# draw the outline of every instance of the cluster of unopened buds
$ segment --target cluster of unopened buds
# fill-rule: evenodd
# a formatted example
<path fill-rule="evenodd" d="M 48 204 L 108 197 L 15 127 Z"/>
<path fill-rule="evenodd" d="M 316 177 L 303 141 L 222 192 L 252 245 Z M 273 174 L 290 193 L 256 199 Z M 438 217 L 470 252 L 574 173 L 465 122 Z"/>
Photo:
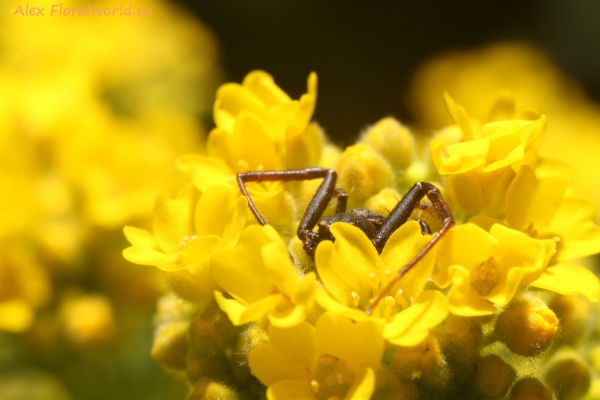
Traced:
<path fill-rule="evenodd" d="M 328 142 L 319 126 L 311 121 L 316 101 L 316 75 L 310 74 L 307 93 L 294 101 L 276 85 L 270 75 L 259 71 L 250 73 L 241 84 L 224 84 L 218 91 L 214 111 L 215 127 L 209 136 L 204 153 L 182 157 L 177 164 L 192 180 L 173 198 L 161 194 L 155 202 L 153 232 L 126 226 L 125 233 L 132 246 L 123 251 L 129 261 L 164 269 L 170 292 L 159 301 L 153 357 L 167 367 L 183 372 L 190 386 L 189 399 L 497 399 L 556 399 L 600 398 L 600 347 L 595 348 L 600 329 L 591 323 L 600 294 L 600 282 L 590 270 L 574 261 L 600 252 L 600 228 L 594 224 L 595 206 L 568 187 L 568 175 L 553 163 L 539 157 L 535 147 L 547 117 L 530 110 L 518 110 L 510 93 L 497 93 L 486 120 L 475 120 L 447 94 L 444 100 L 455 123 L 430 137 L 418 136 L 392 118 L 385 118 L 366 130 L 355 145 L 342 150 Z"/>

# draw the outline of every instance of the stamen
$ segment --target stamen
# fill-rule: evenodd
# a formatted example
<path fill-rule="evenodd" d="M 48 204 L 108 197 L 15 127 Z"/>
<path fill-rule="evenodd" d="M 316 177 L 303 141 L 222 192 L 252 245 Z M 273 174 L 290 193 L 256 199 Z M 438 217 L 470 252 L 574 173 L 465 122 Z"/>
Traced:
<path fill-rule="evenodd" d="M 333 373 L 326 378 L 326 383 L 328 386 L 332 386 L 336 384 L 336 377 Z"/>
<path fill-rule="evenodd" d="M 353 302 L 354 307 L 358 307 L 360 301 L 360 297 L 356 292 L 352 292 L 351 294 Z"/>
<path fill-rule="evenodd" d="M 369 285 L 374 291 L 379 289 L 380 282 L 379 281 L 378 277 L 373 273 L 372 272 L 369 276 L 368 281 Z"/>

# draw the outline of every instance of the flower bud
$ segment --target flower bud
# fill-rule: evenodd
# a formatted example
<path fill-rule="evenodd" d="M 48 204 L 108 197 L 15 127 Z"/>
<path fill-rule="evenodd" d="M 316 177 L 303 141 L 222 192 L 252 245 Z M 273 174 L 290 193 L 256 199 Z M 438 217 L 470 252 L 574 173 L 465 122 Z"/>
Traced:
<path fill-rule="evenodd" d="M 553 312 L 539 299 L 535 300 L 531 297 L 531 301 L 518 302 L 511 305 L 498 317 L 495 327 L 495 331 L 501 341 L 505 343 L 510 350 L 517 354 L 524 356 L 535 356 L 547 349 L 552 342 L 558 329 L 558 320 Z"/>
<path fill-rule="evenodd" d="M 557 353 L 550 362 L 545 377 L 547 383 L 556 390 L 558 400 L 573 400 L 578 399 L 587 393 L 591 384 L 591 374 L 589 369 L 585 363 L 577 357 L 575 353 L 568 350 L 564 350 Z"/>
<path fill-rule="evenodd" d="M 192 388 L 186 399 L 187 400 L 237 400 L 240 398 L 232 388 L 222 383 L 206 379 L 197 382 Z"/>
<path fill-rule="evenodd" d="M 475 365 L 478 355 L 478 349 L 483 337 L 480 324 L 476 323 L 473 318 L 455 316 L 450 314 L 443 325 L 442 336 L 443 350 L 454 367 L 467 371 L 475 369 Z"/>
<path fill-rule="evenodd" d="M 373 399 L 382 400 L 395 400 L 399 399 L 406 400 L 419 400 L 419 393 L 418 388 L 414 382 L 407 383 L 399 379 L 390 371 L 382 368 L 377 373 L 375 390 L 372 397 Z"/>
<path fill-rule="evenodd" d="M 588 332 L 590 327 L 589 314 L 590 309 L 589 304 L 578 296 L 571 296 L 559 295 L 549 305 L 558 318 L 560 322 L 561 333 L 560 338 L 560 342 L 572 345 L 576 344 L 583 340 Z"/>
<path fill-rule="evenodd" d="M 214 298 L 214 292 L 215 286 L 214 282 L 207 282 L 185 269 L 166 273 L 166 282 L 169 289 L 179 297 L 193 303 L 201 303 Z"/>
<path fill-rule="evenodd" d="M 404 170 L 412 161 L 415 155 L 416 151 L 415 139 L 409 129 L 393 118 L 388 118 L 382 119 L 368 129 L 364 134 L 361 140 L 362 143 L 366 143 L 371 146 L 389 162 L 393 169 L 397 171 Z"/>
<path fill-rule="evenodd" d="M 185 366 L 186 355 L 189 345 L 188 335 L 189 321 L 176 321 L 178 322 L 165 323 L 157 328 L 151 351 L 151 357 L 156 360 L 169 367 L 182 370 Z"/>
<path fill-rule="evenodd" d="M 233 349 L 233 354 L 231 360 L 233 364 L 232 370 L 232 374 L 237 381 L 247 379 L 251 374 L 248 362 L 248 355 L 249 351 L 256 347 L 269 341 L 269 337 L 266 331 L 256 324 L 253 323 L 246 326 L 244 330 L 240 334 Z"/>
<path fill-rule="evenodd" d="M 209 378 L 221 381 L 226 380 L 229 372 L 227 359 L 224 354 L 209 356 L 192 350 L 187 352 L 186 370 L 186 374 L 189 382 L 195 382 L 203 378 Z"/>
<path fill-rule="evenodd" d="M 341 155 L 336 168 L 338 172 L 338 183 L 343 189 L 347 191 L 350 200 L 362 202 L 382 189 L 393 185 L 394 177 L 392 171 L 388 162 L 371 147 L 364 144 L 359 144 L 348 147 Z"/>
<path fill-rule="evenodd" d="M 395 189 L 391 188 L 384 188 L 376 194 L 367 199 L 364 206 L 365 208 L 376 212 L 386 217 L 397 204 L 402 197 Z"/>
<path fill-rule="evenodd" d="M 475 387 L 479 394 L 484 398 L 494 399 L 504 396 L 508 391 L 516 376 L 515 370 L 508 364 L 498 354 L 491 354 L 479 359 L 477 363 L 477 370 L 475 376 Z"/>
<path fill-rule="evenodd" d="M 237 331 L 224 312 L 213 302 L 206 306 L 197 318 L 192 321 L 189 328 L 190 344 L 198 351 L 206 355 L 221 353 L 225 347 L 232 345 Z"/>
<path fill-rule="evenodd" d="M 411 347 L 402 347 L 398 346 L 390 357 L 389 368 L 399 379 L 404 381 L 419 380 L 419 386 L 426 386 L 428 391 L 435 391 L 443 389 L 450 378 L 450 372 L 447 367 L 447 364 L 441 351 L 441 347 L 438 339 L 431 335 L 418 345 Z"/>
<path fill-rule="evenodd" d="M 538 379 L 529 377 L 519 380 L 512 388 L 510 396 L 510 400 L 552 400 L 553 398 L 552 392 L 541 383 Z"/>

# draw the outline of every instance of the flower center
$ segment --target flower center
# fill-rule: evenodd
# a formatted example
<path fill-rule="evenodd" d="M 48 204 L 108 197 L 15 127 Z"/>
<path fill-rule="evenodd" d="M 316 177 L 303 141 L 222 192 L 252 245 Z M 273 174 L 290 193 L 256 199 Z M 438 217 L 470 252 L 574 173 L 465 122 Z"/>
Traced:
<path fill-rule="evenodd" d="M 402 289 L 398 289 L 395 293 L 391 293 L 382 299 L 372 313 L 373 316 L 388 320 L 395 316 L 399 312 L 409 307 L 414 302 L 413 298 L 404 294 Z M 369 275 L 369 285 L 371 288 L 371 298 L 369 303 L 373 302 L 385 286 L 394 278 L 394 274 L 390 270 L 386 270 L 381 280 L 374 274 Z M 359 308 L 358 304 L 360 299 L 356 293 L 352 292 L 354 307 Z"/>
<path fill-rule="evenodd" d="M 500 275 L 496 266 L 495 261 L 493 257 L 489 257 L 486 261 L 479 265 L 477 269 L 471 273 L 472 286 L 479 292 L 481 296 L 487 296 L 496 285 Z"/>
<path fill-rule="evenodd" d="M 318 400 L 340 400 L 344 399 L 348 391 L 354 380 L 354 372 L 347 367 L 345 360 L 326 354 L 320 357 L 312 380 L 310 384 L 314 394 Z"/>

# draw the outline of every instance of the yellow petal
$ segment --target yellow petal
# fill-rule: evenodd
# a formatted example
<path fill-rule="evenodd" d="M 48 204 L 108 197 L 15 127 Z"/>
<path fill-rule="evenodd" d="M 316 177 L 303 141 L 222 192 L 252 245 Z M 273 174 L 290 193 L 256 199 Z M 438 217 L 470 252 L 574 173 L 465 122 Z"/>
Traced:
<path fill-rule="evenodd" d="M 556 292 L 565 295 L 574 295 L 578 294 L 583 296 L 590 301 L 595 302 L 600 301 L 600 283 L 597 277 L 589 270 L 583 267 L 574 264 L 566 263 L 560 263 L 547 268 L 539 278 L 531 283 L 532 286 Z"/>
<path fill-rule="evenodd" d="M 203 192 L 209 188 L 216 185 L 229 185 L 231 186 L 235 184 L 234 175 L 234 171 L 219 159 L 202 156 L 189 155 L 181 157 L 177 161 L 177 167 L 184 172 L 189 173 L 192 181 L 197 188 Z"/>
<path fill-rule="evenodd" d="M 171 199 L 164 195 L 159 195 L 155 202 L 154 210 L 153 227 L 154 234 L 161 249 L 167 254 L 177 253 L 180 249 L 180 245 L 186 236 L 190 237 L 194 235 L 194 220 L 193 216 L 198 194 L 192 185 L 186 185 L 179 192 L 176 199 Z"/>
<path fill-rule="evenodd" d="M 264 344 L 250 350 L 248 357 L 248 362 L 253 374 L 266 386 L 271 386 L 278 382 L 293 379 L 303 380 L 305 384 L 310 381 L 310 376 L 302 365 L 291 359 L 271 344 Z"/>
<path fill-rule="evenodd" d="M 460 127 L 463 132 L 463 136 L 465 141 L 475 140 L 475 136 L 469 121 L 469 117 L 464 107 L 459 105 L 452 99 L 448 93 L 444 92 L 444 98 L 446 106 L 450 114 L 456 125 L 460 126 Z"/>
<path fill-rule="evenodd" d="M 397 314 L 390 323 L 386 324 L 384 331 L 384 336 L 390 343 L 407 347 L 417 345 L 427 337 L 429 331 L 444 321 L 448 314 L 448 304 L 445 297 L 441 292 L 432 290 L 425 290 L 419 297 L 411 307 Z"/>
<path fill-rule="evenodd" d="M 158 250 L 158 244 L 153 234 L 143 229 L 138 228 L 130 226 L 126 226 L 124 229 L 124 233 L 128 241 L 134 246 L 139 247 L 143 247 Z"/>
<path fill-rule="evenodd" d="M 357 371 L 355 376 L 354 381 L 347 394 L 344 400 L 357 400 L 370 399 L 374 391 L 375 387 L 376 376 L 374 371 L 370 368 L 362 368 Z"/>
<path fill-rule="evenodd" d="M 299 324 L 305 320 L 307 315 L 306 308 L 306 304 L 298 304 L 293 307 L 281 312 L 275 310 L 269 314 L 269 320 L 273 326 L 281 328 L 287 328 L 295 326 Z"/>
<path fill-rule="evenodd" d="M 532 224 L 535 229 L 547 228 L 555 215 L 561 202 L 566 189 L 567 183 L 565 177 L 558 175 L 548 176 L 541 180 L 537 180 L 534 173 L 530 166 L 523 166 L 509 187 L 506 196 L 506 202 L 505 209 L 507 221 L 510 227 L 519 230 L 523 230 L 529 228 Z"/>
<path fill-rule="evenodd" d="M 196 235 L 200 236 L 207 235 L 215 235 L 220 237 L 223 241 L 223 246 L 228 247 L 232 247 L 236 245 L 247 220 L 247 201 L 245 197 L 239 195 L 237 190 L 223 186 L 214 186 L 203 193 L 197 204 L 195 211 L 195 223 Z"/>
<path fill-rule="evenodd" d="M 430 235 L 422 235 L 419 224 L 415 221 L 408 221 L 391 235 L 382 252 L 380 267 L 378 271 L 379 279 L 383 278 L 385 271 L 389 270 L 394 274 L 410 262 L 425 246 L 431 239 Z M 396 287 L 403 290 L 404 296 L 407 298 L 411 297 L 416 298 L 421 292 L 425 284 L 433 272 L 437 248 L 434 247 L 406 274 L 392 291 L 397 292 Z"/>
<path fill-rule="evenodd" d="M 278 240 L 265 244 L 261 251 L 263 263 L 265 270 L 265 274 L 264 279 L 277 285 L 278 290 L 289 295 L 295 293 L 299 283 L 299 277 L 290 260 L 285 244 L 280 237 Z"/>
<path fill-rule="evenodd" d="M 259 99 L 260 99 L 265 107 L 272 107 L 282 103 L 291 101 L 290 97 L 281 89 L 276 84 L 272 76 L 264 71 L 256 70 L 247 74 L 242 83 L 242 85 L 246 88 Z"/>
<path fill-rule="evenodd" d="M 241 85 L 233 83 L 228 83 L 221 86 L 217 91 L 213 114 L 216 126 L 231 132 L 235 123 L 236 118 L 243 110 L 258 116 L 262 116 L 265 111 L 265 106 L 262 100 L 254 93 Z"/>
<path fill-rule="evenodd" d="M 384 343 L 381 325 L 371 319 L 355 323 L 345 316 L 331 312 L 327 312 L 318 319 L 316 325 L 317 348 L 319 354 L 329 354 L 346 361 L 350 369 L 355 370 L 368 367 L 375 368 L 380 364 L 384 349 Z"/>
<path fill-rule="evenodd" d="M 471 274 L 467 269 L 461 266 L 451 266 L 448 271 L 452 277 L 452 286 L 448 294 L 449 309 L 452 314 L 467 317 L 471 317 L 487 315 L 491 315 L 496 312 L 496 308 L 488 301 L 482 298 L 478 292 L 471 286 Z"/>
<path fill-rule="evenodd" d="M 238 300 L 232 299 L 226 299 L 221 292 L 215 290 L 215 298 L 219 306 L 228 316 L 232 323 L 236 326 L 240 326 L 252 322 L 257 321 L 267 315 L 270 311 L 275 309 L 282 300 L 282 296 L 277 294 L 268 296 L 251 304 L 247 305 Z"/>
<path fill-rule="evenodd" d="M 281 381 L 269 386 L 267 390 L 267 400 L 315 400 L 314 394 L 308 381 L 292 380 L 287 380 L 285 381 Z"/>
<path fill-rule="evenodd" d="M 379 257 L 375 248 L 363 231 L 352 225 L 344 223 L 334 223 L 330 229 L 336 240 L 335 242 L 323 241 L 318 245 L 315 256 L 315 260 L 318 273 L 323 283 L 327 289 L 338 301 L 347 306 L 353 304 L 352 292 L 358 293 L 361 300 L 361 306 L 366 307 L 367 302 L 370 298 L 371 289 L 368 283 L 370 274 L 376 273 L 375 266 L 379 261 Z"/>
<path fill-rule="evenodd" d="M 587 199 L 568 197 L 563 200 L 549 229 L 553 234 L 558 236 L 561 240 L 558 245 L 557 261 L 562 261 L 580 258 L 599 253 L 600 251 L 600 227 L 594 224 L 595 205 Z"/>
<path fill-rule="evenodd" d="M 455 265 L 460 265 L 471 271 L 475 269 L 492 254 L 492 250 L 497 246 L 497 241 L 495 238 L 475 224 L 467 223 L 469 224 L 459 225 L 454 227 L 445 235 L 437 246 L 437 257 L 441 267 L 441 272 L 433 276 L 434 282 L 437 286 L 444 288 L 450 285 L 452 277 L 449 271 L 450 266 Z"/>
<path fill-rule="evenodd" d="M 270 343 L 289 359 L 298 364 L 311 367 L 316 363 L 317 359 L 320 355 L 317 350 L 317 345 L 316 338 L 317 332 L 314 326 L 307 323 L 303 323 L 289 328 L 281 328 L 271 325 L 268 330 Z"/>
<path fill-rule="evenodd" d="M 489 233 L 498 240 L 500 248 L 500 255 L 496 255 L 497 267 L 500 273 L 496 285 L 485 298 L 498 305 L 504 306 L 510 302 L 519 288 L 524 286 L 539 278 L 555 250 L 555 243 L 551 240 L 536 240 L 522 233 L 501 225 L 494 225 Z"/>
<path fill-rule="evenodd" d="M 136 264 L 157 266 L 162 269 L 169 271 L 182 269 L 184 266 L 179 264 L 175 265 L 180 259 L 179 253 L 167 255 L 159 251 L 141 247 L 132 246 L 123 250 L 123 256 L 126 260 Z"/>
<path fill-rule="evenodd" d="M 370 318 L 365 312 L 357 309 L 353 309 L 340 303 L 330 295 L 326 291 L 323 287 L 317 286 L 315 293 L 315 297 L 317 302 L 323 309 L 337 313 L 345 316 L 353 320 L 358 321 L 362 321 L 366 320 Z"/>

